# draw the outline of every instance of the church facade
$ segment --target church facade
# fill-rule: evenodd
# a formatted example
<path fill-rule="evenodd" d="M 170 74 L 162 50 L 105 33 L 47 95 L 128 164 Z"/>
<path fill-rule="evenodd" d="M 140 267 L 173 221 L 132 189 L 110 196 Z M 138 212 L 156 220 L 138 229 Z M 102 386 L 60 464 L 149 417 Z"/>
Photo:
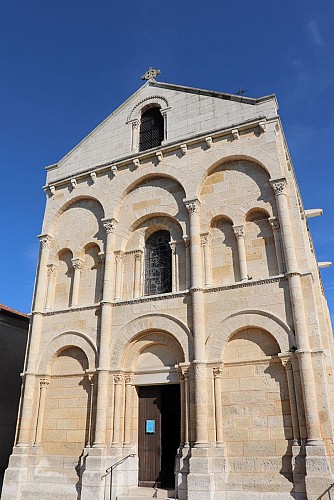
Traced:
<path fill-rule="evenodd" d="M 47 500 L 59 499 L 104 500 L 135 498 L 144 491 L 160 496 L 172 489 L 179 500 L 302 499 L 328 498 L 334 481 L 333 416 L 333 341 L 329 314 L 307 221 L 315 212 L 304 209 L 277 110 L 278 106 L 274 94 L 257 99 L 156 82 L 156 72 L 149 70 L 146 83 L 58 163 L 47 167 L 47 201 L 40 243 L 40 251 L 16 442 L 5 476 L 2 499 Z"/>

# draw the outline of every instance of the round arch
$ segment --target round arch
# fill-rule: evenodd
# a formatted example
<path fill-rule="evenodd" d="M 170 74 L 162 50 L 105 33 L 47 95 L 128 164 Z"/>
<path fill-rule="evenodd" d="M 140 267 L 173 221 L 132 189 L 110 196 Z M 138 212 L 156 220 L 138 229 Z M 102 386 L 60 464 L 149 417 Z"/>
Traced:
<path fill-rule="evenodd" d="M 261 310 L 245 310 L 233 314 L 224 319 L 217 327 L 211 329 L 206 342 L 209 362 L 215 362 L 222 359 L 222 355 L 228 341 L 234 334 L 243 329 L 252 327 L 259 328 L 266 331 L 274 337 L 278 344 L 282 353 L 288 352 L 289 348 L 294 345 L 294 335 L 292 330 L 283 322 L 278 318 L 272 314 Z"/>
<path fill-rule="evenodd" d="M 193 349 L 193 340 L 191 332 L 186 325 L 179 320 L 172 317 L 166 314 L 147 314 L 134 319 L 129 322 L 118 331 L 115 336 L 116 340 L 112 350 L 111 366 L 121 369 L 123 359 L 128 347 L 134 339 L 139 338 L 141 334 L 148 334 L 152 332 L 162 333 L 170 338 L 175 338 L 174 342 L 178 342 L 182 350 L 184 361 L 187 362 L 192 359 Z"/>
<path fill-rule="evenodd" d="M 59 218 L 65 211 L 77 202 L 87 200 L 96 202 L 101 207 L 104 217 L 106 212 L 106 208 L 108 205 L 108 199 L 105 193 L 94 187 L 96 197 L 91 195 L 92 187 L 87 185 L 88 186 L 77 186 L 75 196 L 70 192 L 64 195 L 65 201 L 62 197 L 62 204 L 57 199 L 57 195 L 54 195 L 52 199 L 48 202 L 44 219 L 42 231 L 43 234 L 48 234 L 52 235 Z M 90 193 L 87 193 L 89 189 Z"/>
<path fill-rule="evenodd" d="M 147 109 L 148 106 L 154 105 L 158 106 L 162 109 L 167 108 L 169 107 L 169 103 L 167 99 L 163 96 L 156 95 L 154 96 L 150 96 L 143 99 L 136 104 L 132 109 L 129 115 L 128 114 L 127 122 L 132 121 L 140 118 L 141 114 L 141 113 L 144 108 Z"/>
<path fill-rule="evenodd" d="M 66 332 L 57 336 L 49 342 L 43 350 L 37 364 L 37 373 L 41 375 L 49 374 L 54 357 L 56 357 L 59 352 L 70 347 L 78 347 L 84 352 L 87 357 L 88 361 L 89 370 L 96 370 L 97 350 L 95 344 L 85 334 L 78 332 Z"/>

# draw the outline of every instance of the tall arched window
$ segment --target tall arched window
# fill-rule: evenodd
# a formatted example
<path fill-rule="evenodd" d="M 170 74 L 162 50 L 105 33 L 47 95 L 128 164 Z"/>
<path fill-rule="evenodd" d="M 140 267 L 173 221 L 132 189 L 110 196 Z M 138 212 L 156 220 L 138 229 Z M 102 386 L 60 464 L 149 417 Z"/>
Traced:
<path fill-rule="evenodd" d="M 171 270 L 172 264 L 170 243 L 170 235 L 168 231 L 164 230 L 160 230 L 152 234 L 147 240 L 145 250 L 145 295 L 152 295 L 172 292 L 172 274 Z"/>
<path fill-rule="evenodd" d="M 140 131 L 139 150 L 142 151 L 150 149 L 156 147 L 160 146 L 164 137 L 164 121 L 159 109 L 155 107 L 149 109 L 142 114 L 141 120 Z"/>

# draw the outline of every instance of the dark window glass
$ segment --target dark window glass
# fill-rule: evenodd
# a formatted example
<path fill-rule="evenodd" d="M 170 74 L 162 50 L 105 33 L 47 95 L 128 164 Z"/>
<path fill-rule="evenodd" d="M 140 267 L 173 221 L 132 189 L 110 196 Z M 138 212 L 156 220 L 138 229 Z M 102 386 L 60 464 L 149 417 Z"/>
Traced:
<path fill-rule="evenodd" d="M 145 251 L 145 295 L 153 295 L 171 292 L 172 288 L 171 265 L 171 249 L 169 243 L 170 239 L 170 235 L 168 231 L 162 230 L 154 233 L 147 239 Z"/>
<path fill-rule="evenodd" d="M 141 118 L 140 133 L 140 137 L 139 150 L 142 151 L 156 147 L 160 146 L 162 141 L 164 137 L 164 121 L 159 109 L 157 108 L 152 108 L 147 111 L 143 113 Z"/>

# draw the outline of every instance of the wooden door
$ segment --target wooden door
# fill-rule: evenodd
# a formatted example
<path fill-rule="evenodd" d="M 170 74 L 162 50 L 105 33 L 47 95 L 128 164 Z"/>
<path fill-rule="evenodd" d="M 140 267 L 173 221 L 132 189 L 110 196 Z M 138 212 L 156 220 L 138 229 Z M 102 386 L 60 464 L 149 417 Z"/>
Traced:
<path fill-rule="evenodd" d="M 139 469 L 139 486 L 161 486 L 161 477 L 160 479 L 161 468 L 161 386 L 143 386 L 138 388 L 139 396 L 139 418 L 138 441 Z"/>
<path fill-rule="evenodd" d="M 167 384 L 159 386 L 143 386 L 138 388 L 139 402 L 139 418 L 138 441 L 139 469 L 139 486 L 174 487 L 174 469 L 175 457 L 180 441 L 180 389 L 179 385 L 171 385 Z"/>

